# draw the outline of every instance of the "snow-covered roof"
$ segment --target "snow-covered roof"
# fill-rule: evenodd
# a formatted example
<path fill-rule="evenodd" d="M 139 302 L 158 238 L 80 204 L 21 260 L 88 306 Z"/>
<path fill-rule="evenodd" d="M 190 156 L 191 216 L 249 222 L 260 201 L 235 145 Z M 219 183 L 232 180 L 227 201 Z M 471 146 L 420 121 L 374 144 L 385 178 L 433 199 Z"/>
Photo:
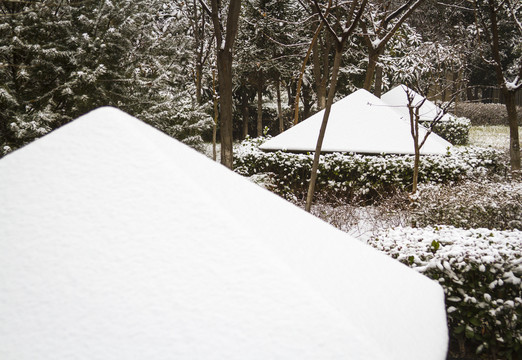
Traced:
<path fill-rule="evenodd" d="M 397 111 L 364 89 L 360 89 L 332 105 L 331 111 L 322 147 L 322 152 L 350 152 L 372 154 L 414 154 L 414 147 L 409 120 L 403 119 Z M 293 127 L 269 140 L 259 147 L 263 150 L 311 151 L 315 151 L 319 131 L 322 121 L 324 109 Z M 446 154 L 451 144 L 437 135 L 432 133 L 421 150 L 421 154 Z M 425 135 L 425 130 L 421 128 L 421 136 Z"/>
<path fill-rule="evenodd" d="M 416 106 L 422 103 L 422 105 L 419 109 L 420 121 L 433 121 L 442 114 L 443 110 L 434 103 L 405 85 L 399 85 L 382 95 L 381 100 L 393 107 L 401 116 L 409 121 L 408 99 L 407 92 L 410 92 L 413 96 L 412 105 Z M 454 116 L 446 112 L 439 121 L 448 121 Z"/>
<path fill-rule="evenodd" d="M 4 358 L 21 360 L 88 359 L 114 360 L 129 359 L 263 359 L 446 359 L 447 333 L 443 290 L 435 282 L 345 234 L 140 121 L 114 108 L 99 108 L 0 160 L 0 349 Z"/>

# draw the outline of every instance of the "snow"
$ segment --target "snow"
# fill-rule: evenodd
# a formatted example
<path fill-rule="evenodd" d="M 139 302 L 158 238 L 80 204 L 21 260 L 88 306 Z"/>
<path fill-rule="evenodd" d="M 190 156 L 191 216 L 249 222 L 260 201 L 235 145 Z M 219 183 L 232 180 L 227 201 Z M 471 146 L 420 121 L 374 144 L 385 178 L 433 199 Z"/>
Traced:
<path fill-rule="evenodd" d="M 442 288 L 438 284 L 336 229 L 127 114 L 113 108 L 99 108 L 0 160 L 0 304 L 0 354 L 7 359 L 168 359 L 445 359 L 448 338 Z"/>
<path fill-rule="evenodd" d="M 435 104 L 421 95 L 404 85 L 400 85 L 381 95 L 381 100 L 394 107 L 395 110 L 400 113 L 403 118 L 409 120 L 409 116 L 407 91 L 414 95 L 412 105 L 422 104 L 419 109 L 420 121 L 432 121 L 438 117 L 439 117 L 443 110 Z M 442 117 L 440 121 L 447 121 L 454 117 L 450 114 L 446 113 Z"/>
<path fill-rule="evenodd" d="M 373 49 L 377 49 L 380 45 L 382 41 L 380 41 L 382 40 L 378 38 L 376 39 L 371 42 L 372 46 Z"/>
<path fill-rule="evenodd" d="M 511 82 L 510 82 L 505 79 L 505 85 L 507 90 L 512 92 L 517 91 L 520 87 L 520 80 L 519 76 L 515 76 L 517 77 Z"/>
<path fill-rule="evenodd" d="M 388 153 L 393 154 L 414 154 L 414 147 L 409 120 L 403 119 L 395 109 L 364 89 L 360 89 L 332 105 L 331 111 L 321 152 L 350 152 L 372 154 Z M 314 152 L 324 112 L 324 109 L 260 146 L 261 150 L 274 150 L 303 151 Z M 437 135 L 432 133 L 421 150 L 421 154 L 446 154 L 451 144 Z M 421 140 L 426 131 L 421 127 L 420 132 Z"/>

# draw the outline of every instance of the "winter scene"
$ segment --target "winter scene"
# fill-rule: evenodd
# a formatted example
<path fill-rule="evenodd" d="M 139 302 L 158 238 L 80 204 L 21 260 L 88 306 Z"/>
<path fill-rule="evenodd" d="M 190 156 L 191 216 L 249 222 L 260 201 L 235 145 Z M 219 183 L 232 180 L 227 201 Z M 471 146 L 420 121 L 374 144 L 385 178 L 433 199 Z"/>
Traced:
<path fill-rule="evenodd" d="M 238 359 L 474 360 L 522 359 L 522 181 L 520 139 L 522 124 L 522 2 L 513 0 L 86 0 L 0 0 L 0 360 Z"/>

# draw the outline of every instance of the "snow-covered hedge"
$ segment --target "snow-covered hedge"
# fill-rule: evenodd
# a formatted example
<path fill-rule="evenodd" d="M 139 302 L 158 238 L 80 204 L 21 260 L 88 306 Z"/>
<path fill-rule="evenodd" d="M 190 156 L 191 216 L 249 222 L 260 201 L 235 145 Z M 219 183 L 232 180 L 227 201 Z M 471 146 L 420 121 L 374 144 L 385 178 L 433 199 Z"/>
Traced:
<path fill-rule="evenodd" d="M 452 117 L 448 120 L 439 122 L 434 126 L 433 131 L 435 133 L 442 137 L 454 145 L 463 145 L 468 143 L 469 137 L 469 133 L 471 126 L 471 120 L 464 117 Z M 429 125 L 427 122 L 422 125 Z"/>
<path fill-rule="evenodd" d="M 464 348 L 472 348 L 478 353 L 488 353 L 495 354 L 496 358 L 511 359 L 522 355 L 522 231 L 494 231 L 486 229 L 475 229 L 465 230 L 452 227 L 442 226 L 422 229 L 412 228 L 399 228 L 384 230 L 368 240 L 369 244 L 425 275 L 439 282 L 445 291 L 448 320 L 451 340 Z"/>
<path fill-rule="evenodd" d="M 512 181 L 507 183 L 503 182 L 498 183 L 486 180 L 478 182 L 472 181 L 463 183 L 456 187 L 450 185 L 428 184 L 421 185 L 410 216 L 409 222 L 417 227 L 424 227 L 429 225 L 440 224 L 450 225 L 462 228 L 484 228 L 502 230 L 522 230 L 522 182 Z"/>
<path fill-rule="evenodd" d="M 413 171 L 413 156 L 407 155 L 402 156 L 394 155 L 371 156 L 355 154 L 332 153 L 321 156 L 317 185 L 319 190 L 325 190 L 337 196 L 351 198 L 355 196 L 378 194 L 395 189 L 405 189 L 411 186 Z M 277 187 L 277 191 L 283 194 L 292 193 L 299 193 L 305 190 L 309 179 L 313 158 L 312 154 L 298 154 L 279 151 L 275 152 L 264 152 L 258 149 L 259 145 L 264 142 L 265 138 L 257 138 L 244 140 L 234 151 L 234 167 L 236 172 L 246 176 L 250 176 L 261 173 L 271 173 Z M 436 155 L 422 156 L 419 174 L 420 182 L 446 183 L 476 176 L 483 176 L 502 167 L 500 152 L 493 149 L 468 147 L 460 149 L 456 148 L 444 156 Z"/>

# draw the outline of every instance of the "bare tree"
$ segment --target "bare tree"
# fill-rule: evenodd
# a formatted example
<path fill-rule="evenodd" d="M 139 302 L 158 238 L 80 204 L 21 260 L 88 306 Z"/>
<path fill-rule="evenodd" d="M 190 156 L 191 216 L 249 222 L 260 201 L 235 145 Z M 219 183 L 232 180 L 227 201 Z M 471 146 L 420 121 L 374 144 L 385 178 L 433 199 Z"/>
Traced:
<path fill-rule="evenodd" d="M 487 0 L 487 5 L 482 3 L 480 0 L 475 0 L 475 8 L 477 12 L 477 18 L 480 23 L 483 33 L 491 49 L 491 54 L 492 60 L 484 59 L 493 65 L 495 70 L 498 85 L 504 97 L 510 131 L 510 163 L 512 171 L 519 172 L 521 168 L 520 143 L 519 137 L 517 116 L 516 99 L 516 92 L 522 88 L 522 59 L 520 55 L 516 58 L 512 68 L 511 75 L 514 77 L 512 81 L 506 79 L 509 75 L 504 62 L 502 56 L 508 49 L 501 48 L 499 29 L 499 22 L 501 18 L 513 25 L 515 31 L 515 35 L 518 39 L 522 39 L 522 23 L 519 18 L 522 12 L 522 3 L 510 0 L 501 1 L 495 0 Z"/>
<path fill-rule="evenodd" d="M 316 146 L 309 185 L 305 210 L 310 212 L 312 202 L 317 178 L 317 173 L 322 146 L 323 141 L 333 101 L 335 95 L 338 76 L 343 50 L 348 38 L 352 35 L 363 13 L 368 0 L 362 0 L 359 4 L 359 0 L 354 0 L 350 2 L 344 2 L 338 5 L 336 10 L 338 15 L 333 19 L 335 23 L 333 24 L 326 18 L 316 0 L 313 1 L 318 10 L 321 21 L 331 35 L 335 45 L 335 52 L 332 73 L 326 106 Z M 339 35 L 334 28 L 341 29 Z M 343 15 L 345 15 L 345 20 L 341 23 Z"/>
<path fill-rule="evenodd" d="M 233 101 L 232 97 L 233 85 L 232 79 L 233 47 L 237 34 L 241 4 L 241 0 L 230 0 L 228 6 L 228 13 L 226 19 L 226 24 L 224 25 L 221 19 L 222 4 L 220 0 L 211 0 L 211 8 L 206 4 L 204 0 L 199 0 L 205 10 L 211 17 L 213 23 L 216 42 L 217 66 L 218 74 L 219 96 L 220 120 L 221 158 L 221 163 L 232 170 L 233 164 Z"/>
<path fill-rule="evenodd" d="M 404 22 L 424 0 L 408 0 L 397 8 L 392 6 L 397 1 L 383 0 L 376 0 L 373 5 L 373 11 L 367 11 L 365 18 L 361 21 L 361 25 L 363 32 L 363 37 L 368 53 L 368 64 L 363 88 L 369 91 L 373 82 L 374 76 L 377 68 L 379 76 L 376 80 L 375 95 L 380 97 L 381 91 L 382 70 L 378 66 L 379 57 L 382 55 L 387 44 Z"/>
<path fill-rule="evenodd" d="M 321 20 L 315 31 L 313 37 L 302 64 L 297 85 L 296 95 L 294 103 L 294 125 L 297 125 L 299 118 L 299 104 L 300 98 L 301 88 L 306 67 L 307 63 L 312 52 L 316 47 L 316 43 L 321 32 L 323 28 L 323 23 Z M 331 1 L 330 0 L 324 16 L 328 17 L 331 5 Z M 319 66 L 318 62 L 314 62 L 314 66 Z M 319 95 L 318 96 L 318 102 L 320 102 Z M 314 70 L 314 75 L 315 74 L 316 70 Z"/>
<path fill-rule="evenodd" d="M 188 17 L 190 21 L 192 35 L 194 38 L 194 45 L 195 49 L 193 77 L 196 88 L 196 100 L 198 104 L 202 104 L 202 88 L 203 68 L 211 53 L 211 50 L 213 39 L 208 33 L 208 14 L 204 11 L 202 11 L 196 0 L 192 0 L 192 3 L 185 5 L 189 7 L 190 14 Z"/>
<path fill-rule="evenodd" d="M 429 136 L 433 131 L 434 127 L 438 124 L 447 112 L 453 100 L 448 103 L 443 107 L 438 109 L 433 119 L 430 120 L 426 127 L 420 125 L 420 109 L 427 100 L 424 96 L 420 101 L 415 99 L 415 92 L 408 88 L 404 88 L 405 94 L 407 98 L 407 106 L 409 113 L 410 127 L 414 145 L 414 161 L 413 176 L 412 189 L 411 193 L 412 195 L 416 193 L 418 188 L 418 179 L 420 164 L 420 152 Z M 420 133 L 424 133 L 423 137 Z"/>

